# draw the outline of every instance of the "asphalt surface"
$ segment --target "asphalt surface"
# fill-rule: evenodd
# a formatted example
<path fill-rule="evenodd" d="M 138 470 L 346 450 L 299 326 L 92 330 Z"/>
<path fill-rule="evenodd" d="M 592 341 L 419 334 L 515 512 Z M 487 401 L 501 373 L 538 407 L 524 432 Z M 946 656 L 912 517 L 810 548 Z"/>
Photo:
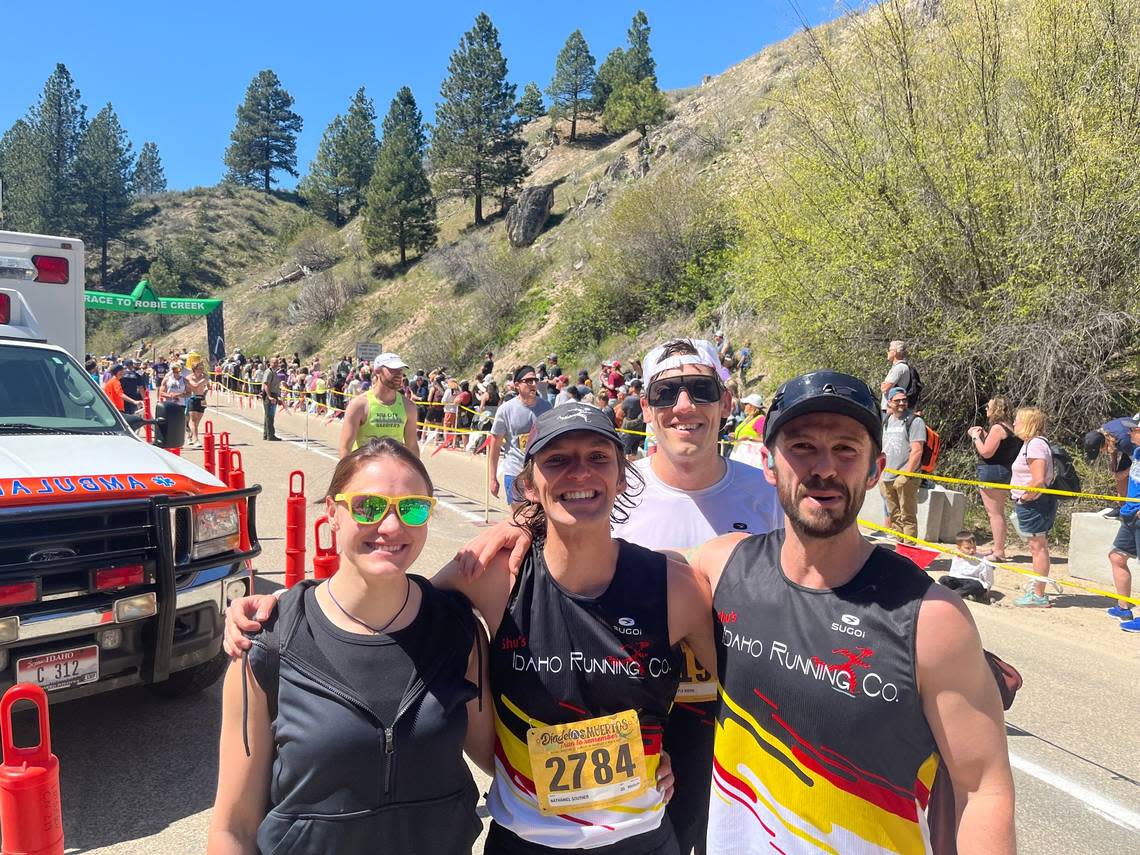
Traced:
<path fill-rule="evenodd" d="M 1068 593 L 1050 610 L 1025 612 L 1010 607 L 1016 576 L 1001 574 L 997 586 L 1007 597 L 991 606 L 969 604 L 987 648 L 1018 666 L 1026 682 L 1007 718 L 1011 759 L 1015 770 L 1019 851 L 1049 855 L 1133 852 L 1140 843 L 1140 740 L 1133 722 L 1140 707 L 1140 689 L 1133 680 L 1140 662 L 1140 636 L 1122 634 L 1104 613 L 1105 599 Z M 139 688 L 51 707 L 53 749 L 60 761 L 67 852 L 161 855 L 204 851 L 215 785 L 221 684 L 195 697 L 178 701 L 163 700 Z M 308 498 L 322 494 L 335 464 L 337 426 L 291 413 L 278 415 L 278 432 L 287 442 L 262 442 L 259 409 L 241 409 L 223 402 L 208 413 L 217 431 L 229 430 L 232 446 L 242 452 L 248 482 L 265 487 L 258 508 L 258 529 L 264 552 L 256 563 L 259 590 L 275 589 L 283 582 L 285 497 L 290 470 L 305 471 Z M 494 498 L 485 506 L 485 459 L 446 449 L 432 456 L 429 449 L 424 456 L 435 481 L 441 509 L 433 519 L 429 541 L 414 570 L 429 576 L 489 520 L 503 519 L 505 506 Z M 309 501 L 309 560 L 312 555 L 312 523 L 323 509 Z M 187 449 L 186 457 L 200 463 L 201 452 Z"/>

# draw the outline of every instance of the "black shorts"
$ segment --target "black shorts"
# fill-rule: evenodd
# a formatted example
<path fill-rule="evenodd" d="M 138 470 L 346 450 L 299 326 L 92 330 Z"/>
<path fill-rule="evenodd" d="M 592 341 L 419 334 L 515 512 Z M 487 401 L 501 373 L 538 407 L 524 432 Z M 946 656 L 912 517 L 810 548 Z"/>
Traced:
<path fill-rule="evenodd" d="M 204 398 L 197 396 L 192 396 L 188 399 L 187 408 L 187 412 L 193 412 L 204 413 L 206 409 L 206 406 Z"/>

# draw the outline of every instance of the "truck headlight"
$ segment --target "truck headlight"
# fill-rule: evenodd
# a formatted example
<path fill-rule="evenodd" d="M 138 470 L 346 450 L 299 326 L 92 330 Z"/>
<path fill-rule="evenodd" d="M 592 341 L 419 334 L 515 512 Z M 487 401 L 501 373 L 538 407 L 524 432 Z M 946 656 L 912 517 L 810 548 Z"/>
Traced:
<path fill-rule="evenodd" d="M 198 559 L 238 549 L 240 541 L 239 532 L 239 517 L 236 505 L 229 503 L 217 505 L 205 505 L 195 506 L 193 510 L 193 544 L 191 552 L 192 559 Z"/>

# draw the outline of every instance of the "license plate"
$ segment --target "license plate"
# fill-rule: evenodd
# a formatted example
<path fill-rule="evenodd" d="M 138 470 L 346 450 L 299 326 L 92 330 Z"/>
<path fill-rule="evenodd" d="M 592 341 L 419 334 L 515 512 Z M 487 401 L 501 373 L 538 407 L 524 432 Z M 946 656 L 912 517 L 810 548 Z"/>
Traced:
<path fill-rule="evenodd" d="M 91 645 L 18 660 L 16 664 L 16 682 L 33 683 L 49 691 L 94 682 L 99 679 L 99 658 L 97 645 Z"/>

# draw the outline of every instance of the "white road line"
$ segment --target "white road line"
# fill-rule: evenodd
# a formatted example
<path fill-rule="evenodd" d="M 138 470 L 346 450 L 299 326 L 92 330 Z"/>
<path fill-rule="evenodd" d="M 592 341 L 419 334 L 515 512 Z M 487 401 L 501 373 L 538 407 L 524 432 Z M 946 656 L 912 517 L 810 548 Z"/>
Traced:
<path fill-rule="evenodd" d="M 483 523 L 483 516 L 466 510 L 444 499 L 437 497 L 437 503 L 442 507 L 472 523 Z M 283 441 L 294 445 L 308 452 L 318 454 L 336 463 L 340 461 L 337 456 L 322 449 L 305 445 L 302 440 L 295 440 L 283 439 Z M 212 415 L 221 416 L 240 423 L 250 428 L 261 429 L 262 425 L 258 424 L 243 417 L 237 416 L 215 409 Z"/>
<path fill-rule="evenodd" d="M 1140 831 L 1140 814 L 1067 777 L 1054 772 L 1011 751 L 1009 755 L 1011 766 L 1076 799 L 1085 804 L 1090 810 L 1120 827 L 1133 832 Z"/>

